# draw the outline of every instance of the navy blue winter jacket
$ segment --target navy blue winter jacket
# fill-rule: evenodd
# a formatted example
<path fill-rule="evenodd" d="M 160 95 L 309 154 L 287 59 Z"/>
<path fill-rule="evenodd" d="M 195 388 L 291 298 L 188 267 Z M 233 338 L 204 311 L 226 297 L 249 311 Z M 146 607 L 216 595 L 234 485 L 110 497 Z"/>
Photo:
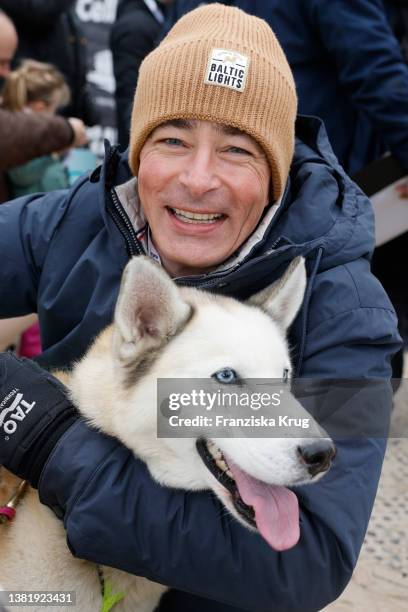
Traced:
<path fill-rule="evenodd" d="M 353 174 L 388 150 L 408 169 L 408 67 L 404 62 L 400 48 L 388 21 L 383 0 L 272 0 L 231 0 L 223 3 L 236 6 L 265 19 L 275 32 L 286 54 L 295 78 L 299 99 L 299 113 L 318 116 L 324 120 L 331 144 L 340 162 L 349 174 Z M 184 13 L 204 3 L 195 0 L 176 0 L 173 6 L 172 22 Z"/>
<path fill-rule="evenodd" d="M 159 612 L 308 611 L 321 609 L 340 594 L 351 576 L 361 547 L 374 500 L 385 448 L 383 439 L 361 439 L 338 441 L 338 454 L 331 471 L 319 484 L 297 489 L 301 511 L 301 540 L 295 548 L 281 554 L 271 549 L 263 539 L 227 516 L 219 501 L 209 492 L 186 492 L 163 488 L 153 481 L 144 465 L 120 443 L 95 431 L 79 421 L 59 440 L 45 467 L 39 485 L 40 498 L 63 519 L 71 552 L 80 558 L 115 567 L 169 585 L 172 589 L 163 599 Z M 347 378 L 390 377 L 389 359 L 399 346 L 395 314 L 383 289 L 370 272 L 369 256 L 373 248 L 373 218 L 370 203 L 337 164 L 320 120 L 298 120 L 296 152 L 284 198 L 263 240 L 235 270 L 186 279 L 191 284 L 244 298 L 270 283 L 294 256 L 305 255 L 309 276 L 304 306 L 292 329 L 291 337 L 298 373 L 308 377 Z M 109 150 L 102 171 L 80 179 L 71 190 L 22 198 L 0 207 L 0 316 L 21 315 L 38 309 L 43 333 L 43 364 L 52 367 L 66 366 L 83 353 L 93 336 L 111 320 L 122 269 L 135 249 L 132 227 L 111 188 L 130 178 L 126 157 Z M 391 403 L 390 392 L 385 400 L 378 398 L 379 410 L 388 418 Z"/>

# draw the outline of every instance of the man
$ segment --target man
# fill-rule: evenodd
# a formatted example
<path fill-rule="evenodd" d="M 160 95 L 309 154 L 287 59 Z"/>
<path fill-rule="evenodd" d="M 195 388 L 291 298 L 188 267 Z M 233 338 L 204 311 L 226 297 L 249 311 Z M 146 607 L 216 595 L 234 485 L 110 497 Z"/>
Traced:
<path fill-rule="evenodd" d="M 72 192 L 29 197 L 0 210 L 0 254 L 9 256 L 0 276 L 1 315 L 23 314 L 38 302 L 44 349 L 41 363 L 49 367 L 68 366 L 84 352 L 92 337 L 111 320 L 121 273 L 129 257 L 147 252 L 183 284 L 245 299 L 274 281 L 297 254 L 306 257 L 309 276 L 304 308 L 291 329 L 296 375 L 317 378 L 389 378 L 389 359 L 399 344 L 394 312 L 382 289 L 368 269 L 373 236 L 370 204 L 337 164 L 319 120 L 299 120 L 294 154 L 296 96 L 292 74 L 277 40 L 266 23 L 233 8 L 213 4 L 186 15 L 142 64 L 133 110 L 129 158 L 108 147 L 104 167 L 78 183 Z M 351 576 L 364 537 L 376 491 L 385 445 L 381 439 L 339 440 L 336 464 L 320 485 L 296 489 L 301 508 L 302 541 L 288 553 L 273 552 L 260 537 L 225 516 L 218 502 L 209 494 L 166 490 L 152 481 L 144 466 L 116 441 L 86 427 L 51 377 L 34 366 L 5 356 L 0 363 L 0 402 L 15 387 L 38 403 L 19 424 L 18 437 L 5 441 L 0 434 L 0 462 L 38 487 L 40 498 L 64 521 L 69 548 L 76 556 L 144 576 L 172 587 L 160 605 L 160 611 L 201 612 L 321 609 L 340 594 Z M 375 398 L 373 405 L 387 418 L 390 405 L 390 391 L 386 399 Z M 351 406 L 360 414 L 360 399 Z"/>
<path fill-rule="evenodd" d="M 65 119 L 58 117 L 35 113 L 13 113 L 0 109 L 0 204 L 7 199 L 7 185 L 3 175 L 3 171 L 26 162 L 36 157 L 72 146 L 83 146 L 87 141 L 85 127 L 82 121 L 76 118 Z M 10 19 L 0 10 L 0 102 L 1 100 L 1 81 L 10 73 L 10 67 L 18 42 L 16 31 Z"/>

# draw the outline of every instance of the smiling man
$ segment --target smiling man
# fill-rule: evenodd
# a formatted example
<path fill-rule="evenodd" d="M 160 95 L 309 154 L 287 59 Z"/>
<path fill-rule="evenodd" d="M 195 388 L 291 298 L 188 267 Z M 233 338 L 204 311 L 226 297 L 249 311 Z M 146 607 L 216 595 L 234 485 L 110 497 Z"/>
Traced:
<path fill-rule="evenodd" d="M 255 140 L 240 130 L 221 124 L 197 120 L 173 120 L 160 125 L 148 138 L 141 151 L 138 178 L 139 194 L 152 236 L 164 267 L 175 277 L 208 272 L 232 256 L 257 226 L 269 201 L 269 192 L 271 173 L 267 157 Z"/>
<path fill-rule="evenodd" d="M 237 9 L 211 4 L 185 15 L 142 64 L 134 102 L 129 153 L 122 155 L 108 145 L 104 166 L 76 183 L 70 192 L 31 196 L 0 207 L 0 315 L 19 316 L 38 308 L 44 351 L 40 364 L 49 367 L 68 367 L 82 355 L 95 335 L 111 320 L 122 271 L 129 257 L 146 253 L 160 263 L 179 283 L 245 299 L 278 279 L 296 255 L 305 257 L 309 276 L 305 302 L 290 331 L 295 376 L 319 378 L 390 378 L 390 358 L 399 345 L 394 312 L 380 284 L 371 276 L 369 259 L 374 245 L 371 205 L 336 162 L 320 120 L 300 118 L 296 124 L 296 92 L 288 63 L 268 24 Z M 38 487 L 41 500 L 63 519 L 71 552 L 78 557 L 124 570 L 173 587 L 160 603 L 160 612 L 219 612 L 250 610 L 319 610 L 337 597 L 350 579 L 365 534 L 382 465 L 385 443 L 378 439 L 340 440 L 335 464 L 322 483 L 296 489 L 301 513 L 301 542 L 287 554 L 274 551 L 260 537 L 224 515 L 219 503 L 208 493 L 189 493 L 162 488 L 152 480 L 144 465 L 116 440 L 103 436 L 79 420 L 69 400 L 42 370 L 4 354 L 0 359 L 0 404 L 15 387 L 36 403 L 10 441 L 0 436 L 0 462 Z M 387 419 L 391 402 L 377 395 L 372 406 Z M 360 414 L 360 398 L 349 407 Z"/>

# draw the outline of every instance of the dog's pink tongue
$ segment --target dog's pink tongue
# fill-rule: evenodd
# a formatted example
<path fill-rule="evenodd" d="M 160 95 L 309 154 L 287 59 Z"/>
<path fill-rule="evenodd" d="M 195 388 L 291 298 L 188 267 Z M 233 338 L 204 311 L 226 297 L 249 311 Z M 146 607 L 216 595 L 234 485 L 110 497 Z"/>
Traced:
<path fill-rule="evenodd" d="M 230 458 L 226 457 L 227 461 L 235 480 L 241 497 L 244 502 L 254 508 L 256 525 L 260 533 L 273 549 L 282 551 L 292 548 L 298 541 L 300 536 L 299 517 L 299 509 L 297 497 L 293 492 L 283 486 L 271 485 L 258 480 L 240 469 Z"/>

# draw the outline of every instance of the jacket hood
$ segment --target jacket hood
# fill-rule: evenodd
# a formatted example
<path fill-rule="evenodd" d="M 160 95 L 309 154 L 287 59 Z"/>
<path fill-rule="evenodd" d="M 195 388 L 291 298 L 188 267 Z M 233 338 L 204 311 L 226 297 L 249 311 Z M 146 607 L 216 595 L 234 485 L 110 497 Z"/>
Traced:
<path fill-rule="evenodd" d="M 308 251 L 317 248 L 323 249 L 320 270 L 346 263 L 362 256 L 369 256 L 375 247 L 374 216 L 370 200 L 347 175 L 339 164 L 329 142 L 323 122 L 319 118 L 299 116 L 296 125 L 296 147 L 286 191 L 280 210 L 272 224 L 271 236 L 274 241 L 279 240 L 279 244 L 302 245 Z"/>

